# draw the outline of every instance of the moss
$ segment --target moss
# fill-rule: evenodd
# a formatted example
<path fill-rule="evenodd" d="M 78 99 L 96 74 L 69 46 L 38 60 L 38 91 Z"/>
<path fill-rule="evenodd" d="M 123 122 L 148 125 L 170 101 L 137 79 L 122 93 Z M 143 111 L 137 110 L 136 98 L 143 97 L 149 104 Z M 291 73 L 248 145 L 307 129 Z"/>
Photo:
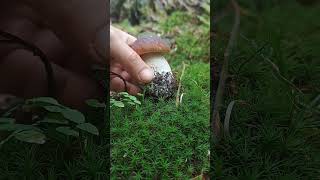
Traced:
<path fill-rule="evenodd" d="M 157 29 L 163 32 L 163 36 L 173 40 L 177 50 L 165 56 L 169 62 L 177 79 L 181 77 L 182 64 L 183 62 L 187 64 L 184 75 L 181 82 L 182 86 L 181 92 L 183 94 L 179 108 L 176 107 L 175 98 L 165 99 L 165 97 L 155 101 L 147 97 L 142 101 L 142 105 L 134 110 L 122 109 L 115 109 L 111 111 L 112 119 L 111 125 L 112 141 L 112 177 L 120 177 L 126 179 L 131 176 L 147 178 L 151 178 L 160 177 L 164 179 L 176 178 L 177 179 L 187 179 L 208 171 L 209 163 L 207 154 L 209 149 L 209 84 L 210 74 L 208 61 L 209 51 L 209 28 L 196 18 L 190 23 L 191 16 L 183 12 L 175 12 L 167 19 L 163 19 L 157 25 Z"/>

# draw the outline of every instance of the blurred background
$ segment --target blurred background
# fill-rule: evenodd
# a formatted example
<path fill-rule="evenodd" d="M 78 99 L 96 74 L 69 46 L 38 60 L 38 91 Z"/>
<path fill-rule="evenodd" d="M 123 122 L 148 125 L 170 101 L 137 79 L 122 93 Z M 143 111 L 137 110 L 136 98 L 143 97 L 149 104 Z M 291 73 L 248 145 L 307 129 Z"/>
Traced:
<path fill-rule="evenodd" d="M 212 151 L 212 176 L 218 179 L 319 179 L 320 167 L 320 73 L 320 4 L 318 0 L 237 0 L 240 11 L 240 25 L 234 47 L 230 54 L 224 99 L 220 113 L 221 131 L 221 139 L 214 143 Z M 215 69 L 220 70 L 224 60 L 224 56 L 234 22 L 235 13 L 233 8 L 228 0 L 212 1 L 214 7 L 211 22 L 213 26 L 213 33 L 212 62 Z M 215 72 L 215 77 L 219 78 L 220 74 Z"/>

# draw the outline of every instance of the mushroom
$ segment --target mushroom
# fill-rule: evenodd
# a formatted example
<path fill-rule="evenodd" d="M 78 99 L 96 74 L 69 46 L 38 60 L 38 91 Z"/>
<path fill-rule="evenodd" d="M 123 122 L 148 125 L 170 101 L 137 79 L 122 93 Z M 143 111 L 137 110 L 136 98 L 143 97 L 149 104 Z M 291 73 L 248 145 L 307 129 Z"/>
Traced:
<path fill-rule="evenodd" d="M 169 44 L 158 36 L 151 34 L 143 34 L 138 37 L 136 41 L 131 44 L 130 47 L 141 56 L 141 57 L 145 62 L 148 65 L 153 69 L 154 75 L 154 79 L 150 83 L 146 85 L 146 94 L 156 98 L 163 98 L 165 99 L 173 96 L 177 87 L 175 77 L 168 62 L 163 56 L 163 54 L 170 52 L 170 48 Z"/>

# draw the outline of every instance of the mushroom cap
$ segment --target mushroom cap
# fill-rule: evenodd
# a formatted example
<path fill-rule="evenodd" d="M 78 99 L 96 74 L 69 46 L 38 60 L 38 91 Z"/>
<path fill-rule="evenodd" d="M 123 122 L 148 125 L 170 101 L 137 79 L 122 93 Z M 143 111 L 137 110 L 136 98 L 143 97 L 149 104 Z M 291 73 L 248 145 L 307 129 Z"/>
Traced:
<path fill-rule="evenodd" d="M 159 37 L 159 36 L 151 34 L 143 34 L 139 36 L 135 42 L 133 42 L 130 46 L 137 54 L 141 55 L 149 53 L 166 53 L 170 52 L 170 47 L 169 43 Z"/>

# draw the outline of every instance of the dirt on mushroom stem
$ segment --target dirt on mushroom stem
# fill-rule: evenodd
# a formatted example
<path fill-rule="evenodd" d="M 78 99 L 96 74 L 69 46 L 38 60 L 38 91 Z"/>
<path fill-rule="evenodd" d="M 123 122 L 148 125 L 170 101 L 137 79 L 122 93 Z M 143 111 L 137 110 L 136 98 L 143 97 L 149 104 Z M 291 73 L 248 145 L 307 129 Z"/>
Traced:
<path fill-rule="evenodd" d="M 153 69 L 154 73 L 154 78 L 149 84 L 143 85 L 143 89 L 145 89 L 145 93 L 154 99 L 160 98 L 167 99 L 173 96 L 177 89 L 177 84 L 176 79 L 174 75 L 168 62 L 163 55 L 164 54 L 170 52 L 170 46 L 168 42 L 156 35 L 148 33 L 143 33 L 138 36 L 138 39 L 134 43 L 130 45 L 132 49 L 134 49 L 149 66 Z"/>
<path fill-rule="evenodd" d="M 146 86 L 146 95 L 148 95 L 154 98 L 160 98 L 167 99 L 173 97 L 176 91 L 177 87 L 177 83 L 173 73 L 169 72 L 164 72 L 158 73 L 160 72 L 156 72 L 154 73 L 155 77 L 151 83 Z"/>

